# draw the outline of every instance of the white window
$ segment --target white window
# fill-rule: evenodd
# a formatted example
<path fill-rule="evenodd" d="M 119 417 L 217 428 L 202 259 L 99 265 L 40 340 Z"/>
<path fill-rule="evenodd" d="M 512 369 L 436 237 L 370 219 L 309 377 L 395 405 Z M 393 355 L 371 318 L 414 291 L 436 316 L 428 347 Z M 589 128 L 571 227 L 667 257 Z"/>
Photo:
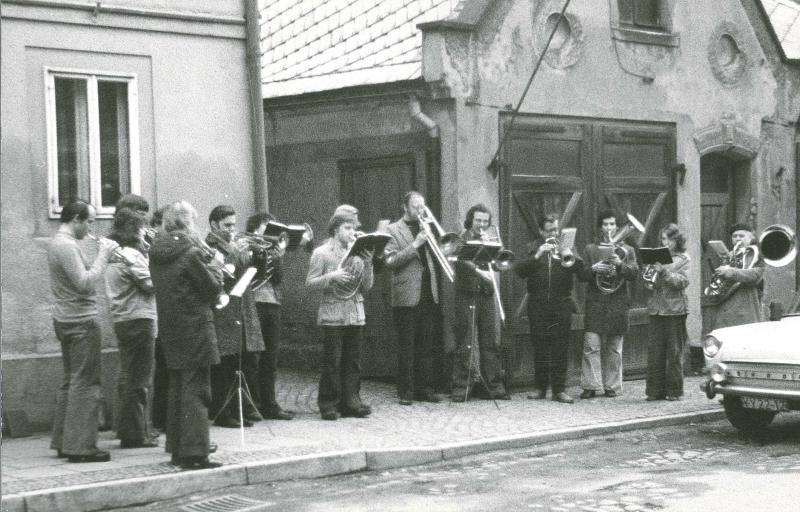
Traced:
<path fill-rule="evenodd" d="M 97 208 L 98 216 L 108 217 L 114 214 L 114 205 L 121 196 L 130 193 L 140 193 L 137 82 L 134 74 L 90 72 L 45 68 L 46 102 L 50 213 L 52 217 L 58 216 L 64 203 L 72 199 L 81 198 L 89 201 Z"/>

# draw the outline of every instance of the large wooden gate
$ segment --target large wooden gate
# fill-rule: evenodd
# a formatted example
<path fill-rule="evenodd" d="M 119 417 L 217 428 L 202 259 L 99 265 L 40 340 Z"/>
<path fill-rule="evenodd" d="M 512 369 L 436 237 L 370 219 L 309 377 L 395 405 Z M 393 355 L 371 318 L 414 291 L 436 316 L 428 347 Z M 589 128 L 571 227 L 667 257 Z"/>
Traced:
<path fill-rule="evenodd" d="M 634 246 L 658 246 L 658 229 L 675 218 L 673 172 L 676 151 L 674 125 L 664 124 L 540 116 L 519 116 L 516 121 L 504 147 L 502 173 L 500 180 L 501 204 L 501 225 L 506 243 L 520 258 L 525 254 L 526 246 L 538 234 L 537 223 L 539 218 L 548 213 L 560 213 L 563 227 L 572 226 L 578 228 L 576 247 L 581 255 L 585 246 L 600 237 L 595 216 L 605 208 L 615 209 L 621 224 L 626 213 L 630 212 L 646 225 L 644 236 L 632 236 L 627 242 Z M 525 294 L 525 282 L 506 272 L 504 279 L 504 300 L 507 311 L 521 311 L 521 316 L 507 325 L 505 336 L 512 349 L 513 370 L 517 381 L 528 381 L 531 375 L 528 322 L 524 312 L 518 308 Z M 630 311 L 631 327 L 625 340 L 624 367 L 628 375 L 642 373 L 646 367 L 647 318 L 646 293 L 640 280 L 629 288 L 633 307 Z M 573 335 L 571 354 L 572 378 L 580 365 L 585 285 L 580 283 L 575 292 L 577 309 L 572 321 Z M 508 118 L 501 120 L 501 131 Z"/>

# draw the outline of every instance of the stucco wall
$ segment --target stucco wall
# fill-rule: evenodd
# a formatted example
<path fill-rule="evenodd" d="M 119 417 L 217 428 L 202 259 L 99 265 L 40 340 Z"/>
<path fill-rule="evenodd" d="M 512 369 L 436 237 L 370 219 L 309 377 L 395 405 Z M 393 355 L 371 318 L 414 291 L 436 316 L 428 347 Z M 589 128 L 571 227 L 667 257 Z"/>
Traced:
<path fill-rule="evenodd" d="M 207 24 L 141 16 L 106 15 L 92 21 L 89 14 L 60 9 L 51 12 L 17 6 L 3 11 L 2 30 L 2 351 L 4 368 L 15 364 L 24 355 L 50 357 L 43 379 L 52 390 L 60 378 L 59 347 L 52 330 L 50 315 L 52 302 L 46 264 L 47 241 L 58 227 L 58 221 L 48 218 L 48 200 L 44 76 L 44 66 L 79 70 L 135 72 L 138 82 L 141 193 L 156 207 L 178 199 L 187 199 L 199 209 L 201 229 L 206 227 L 205 219 L 213 205 L 226 202 L 248 215 L 254 208 L 250 127 L 245 60 L 244 25 L 231 24 L 218 31 Z M 13 408 L 12 397 L 23 396 L 22 382 L 4 378 L 4 406 Z M 242 1 L 215 2 L 211 13 L 242 16 Z M 101 305 L 105 348 L 117 345 Z M 145 7 L 169 6 L 174 11 L 181 6 L 170 2 L 126 2 Z M 37 408 L 29 413 L 34 421 L 42 421 L 50 411 Z M 94 231 L 100 234 L 109 232 L 109 220 L 97 221 Z M 50 23 L 69 14 L 78 23 Z M 92 243 L 86 244 L 89 254 L 93 253 Z M 97 294 L 104 298 L 102 285 Z M 157 23 L 158 31 L 149 31 Z M 104 371 L 116 371 L 107 365 Z"/>
<path fill-rule="evenodd" d="M 529 113 L 675 123 L 677 134 L 677 162 L 685 164 L 687 171 L 685 182 L 677 187 L 678 222 L 688 235 L 690 256 L 700 260 L 700 157 L 693 137 L 699 130 L 719 124 L 724 115 L 732 112 L 737 127 L 760 143 L 757 154 L 750 163 L 751 185 L 758 207 L 755 219 L 759 230 L 774 222 L 795 223 L 794 149 L 790 142 L 795 132 L 786 122 L 794 122 L 784 80 L 778 79 L 739 1 L 729 0 L 717 2 L 670 2 L 673 31 L 679 37 L 678 47 L 663 47 L 612 40 L 610 1 L 574 0 L 568 8 L 576 57 L 574 64 L 559 67 L 544 61 L 519 111 Z M 498 184 L 486 171 L 498 144 L 498 112 L 518 103 L 537 58 L 535 35 L 542 30 L 541 20 L 560 9 L 562 2 L 544 1 L 493 2 L 473 32 L 426 29 L 423 46 L 423 75 L 428 82 L 441 84 L 455 100 L 456 156 L 443 162 L 442 172 L 458 180 L 453 185 L 459 192 L 444 209 L 461 213 L 478 199 L 497 208 Z M 746 64 L 739 80 L 725 85 L 716 78 L 710 63 L 716 56 L 716 30 L 723 26 L 732 31 Z M 766 300 L 788 301 L 794 286 L 794 266 L 768 270 Z M 689 336 L 696 341 L 700 333 L 700 267 L 693 266 L 690 289 Z M 787 170 L 780 177 L 780 199 L 770 191 L 775 190 L 769 176 L 782 166 Z M 763 118 L 778 118 L 780 123 L 762 123 Z M 447 168 L 447 164 L 457 166 L 457 172 Z"/>

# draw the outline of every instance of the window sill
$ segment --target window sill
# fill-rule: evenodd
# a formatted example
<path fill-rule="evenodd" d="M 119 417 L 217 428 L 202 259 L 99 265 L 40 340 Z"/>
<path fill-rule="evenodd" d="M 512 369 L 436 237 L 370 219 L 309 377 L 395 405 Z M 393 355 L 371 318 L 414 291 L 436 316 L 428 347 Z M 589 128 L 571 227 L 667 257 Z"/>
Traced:
<path fill-rule="evenodd" d="M 612 27 L 612 35 L 613 39 L 621 41 L 643 44 L 673 47 L 679 46 L 679 35 L 655 30 L 650 30 L 625 26 Z"/>

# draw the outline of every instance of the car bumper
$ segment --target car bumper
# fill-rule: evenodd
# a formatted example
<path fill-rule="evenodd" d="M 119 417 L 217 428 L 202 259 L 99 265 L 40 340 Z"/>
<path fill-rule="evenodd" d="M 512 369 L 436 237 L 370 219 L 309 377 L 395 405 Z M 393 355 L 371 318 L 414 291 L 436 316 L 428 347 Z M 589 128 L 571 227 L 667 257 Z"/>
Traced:
<path fill-rule="evenodd" d="M 738 385 L 719 383 L 709 380 L 700 385 L 700 388 L 710 400 L 718 394 L 736 396 L 748 396 L 766 398 L 784 399 L 795 401 L 800 401 L 800 390 L 789 390 Z"/>

